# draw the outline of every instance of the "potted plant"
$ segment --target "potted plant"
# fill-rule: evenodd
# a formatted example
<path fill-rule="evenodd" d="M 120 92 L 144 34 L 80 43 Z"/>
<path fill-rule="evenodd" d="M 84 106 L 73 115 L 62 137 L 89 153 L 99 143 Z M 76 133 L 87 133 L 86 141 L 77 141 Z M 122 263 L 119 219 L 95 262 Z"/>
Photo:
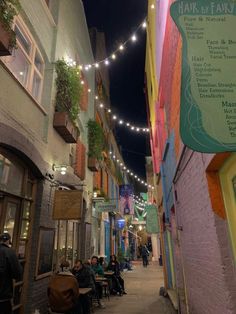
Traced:
<path fill-rule="evenodd" d="M 89 148 L 88 155 L 88 167 L 91 171 L 95 172 L 98 171 L 99 167 L 99 163 L 103 158 L 102 151 L 103 153 L 104 143 L 104 135 L 103 130 L 99 123 L 97 121 L 93 120 L 90 119 L 87 124 L 88 130 L 88 144 Z"/>
<path fill-rule="evenodd" d="M 12 28 L 14 18 L 18 13 L 20 9 L 20 5 L 19 0 L 1 0 L 0 3 L 0 56 L 3 56 L 10 55 L 13 48 L 16 48 L 16 35 Z"/>
<path fill-rule="evenodd" d="M 57 89 L 56 94 L 56 102 L 54 118 L 53 126 L 64 140 L 68 143 L 76 143 L 79 135 L 79 131 L 76 124 L 79 111 L 79 101 L 81 96 L 82 90 L 80 79 L 80 72 L 78 68 L 67 65 L 64 60 L 58 60 L 56 63 L 56 74 L 57 72 L 56 85 Z"/>

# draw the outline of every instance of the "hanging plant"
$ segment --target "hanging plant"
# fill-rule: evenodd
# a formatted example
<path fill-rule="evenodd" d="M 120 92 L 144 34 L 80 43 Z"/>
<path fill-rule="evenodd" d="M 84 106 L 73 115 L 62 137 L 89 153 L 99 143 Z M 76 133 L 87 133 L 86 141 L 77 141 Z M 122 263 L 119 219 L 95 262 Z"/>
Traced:
<path fill-rule="evenodd" d="M 12 29 L 14 18 L 19 12 L 21 8 L 19 0 L 1 0 L 0 3 L 0 21 L 4 29 L 10 36 L 9 48 L 11 49 L 13 48 L 17 48 L 16 39 L 16 35 L 14 31 Z"/>
<path fill-rule="evenodd" d="M 82 87 L 80 77 L 80 70 L 76 67 L 72 67 L 66 64 L 65 60 L 58 60 L 56 63 L 56 74 L 57 72 L 56 85 L 57 89 L 56 96 L 56 111 L 61 112 L 68 112 L 70 117 L 72 121 L 76 121 L 79 111 L 79 103 L 82 93 Z"/>
<path fill-rule="evenodd" d="M 88 144 L 89 148 L 88 153 L 88 157 L 95 158 L 98 160 L 102 160 L 102 152 L 104 148 L 105 139 L 104 136 L 103 130 L 99 123 L 94 120 L 89 119 L 87 126 L 88 128 Z"/>

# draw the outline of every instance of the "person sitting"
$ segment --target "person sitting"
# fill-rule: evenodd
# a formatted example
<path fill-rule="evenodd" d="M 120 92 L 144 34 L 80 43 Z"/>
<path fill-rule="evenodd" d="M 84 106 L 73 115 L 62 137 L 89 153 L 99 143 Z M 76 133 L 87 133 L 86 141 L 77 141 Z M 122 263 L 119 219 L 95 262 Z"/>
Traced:
<path fill-rule="evenodd" d="M 98 257 L 97 256 L 93 256 L 91 260 L 91 267 L 94 272 L 95 276 L 97 275 L 100 276 L 104 276 L 104 271 L 102 267 L 99 263 L 98 261 Z"/>
<path fill-rule="evenodd" d="M 106 257 L 99 257 L 98 262 L 101 266 L 103 269 L 104 270 L 108 269 L 107 268 L 107 264 L 105 258 Z"/>
<path fill-rule="evenodd" d="M 92 278 L 90 269 L 83 264 L 81 260 L 76 260 L 75 264 L 72 270 L 73 275 L 75 276 L 79 284 L 79 287 L 82 288 L 91 288 L 94 295 L 95 291 L 95 284 L 93 278 Z M 81 293 L 80 298 L 81 304 L 83 312 L 83 314 L 90 314 L 90 298 L 88 294 L 82 295 Z"/>
<path fill-rule="evenodd" d="M 89 268 L 91 271 L 91 275 L 94 281 L 95 287 L 95 292 L 98 298 L 98 301 L 99 307 L 104 308 L 105 308 L 105 306 L 100 300 L 102 299 L 103 295 L 103 291 L 102 282 L 97 282 L 96 279 L 97 276 L 104 276 L 104 272 L 102 268 L 99 264 L 98 262 L 98 258 L 97 256 L 93 256 L 91 259 L 91 263 L 89 267 Z"/>
<path fill-rule="evenodd" d="M 53 275 L 49 283 L 47 292 L 48 296 L 49 304 L 51 312 L 59 313 L 72 314 L 79 314 L 81 313 L 79 301 L 78 302 L 79 294 L 79 287 L 78 282 L 74 276 L 69 269 L 69 261 L 63 261 L 60 266 L 61 270 L 58 274 Z"/>
<path fill-rule="evenodd" d="M 112 275 L 113 285 L 113 290 L 115 290 L 120 296 L 123 294 L 127 294 L 124 288 L 124 281 L 122 277 L 121 278 L 120 270 L 120 266 L 115 255 L 111 255 L 111 258 L 109 263 L 108 266 L 107 270 L 113 271 L 114 273 L 113 277 Z"/>

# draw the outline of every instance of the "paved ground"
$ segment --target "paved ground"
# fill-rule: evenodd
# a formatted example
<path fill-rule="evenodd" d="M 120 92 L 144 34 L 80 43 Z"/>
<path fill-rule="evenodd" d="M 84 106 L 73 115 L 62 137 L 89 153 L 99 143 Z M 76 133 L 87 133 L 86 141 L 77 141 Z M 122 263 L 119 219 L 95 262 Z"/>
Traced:
<path fill-rule="evenodd" d="M 159 289 L 163 284 L 163 275 L 162 268 L 156 265 L 158 263 L 153 263 L 146 268 L 143 268 L 139 263 L 135 265 L 134 271 L 124 273 L 125 285 L 126 290 L 128 294 L 121 297 L 117 296 L 111 296 L 110 301 L 104 300 L 106 307 L 105 309 L 96 309 L 95 313 L 104 314 L 175 314 L 177 313 L 173 308 L 171 303 L 168 298 L 166 298 L 159 296 Z"/>

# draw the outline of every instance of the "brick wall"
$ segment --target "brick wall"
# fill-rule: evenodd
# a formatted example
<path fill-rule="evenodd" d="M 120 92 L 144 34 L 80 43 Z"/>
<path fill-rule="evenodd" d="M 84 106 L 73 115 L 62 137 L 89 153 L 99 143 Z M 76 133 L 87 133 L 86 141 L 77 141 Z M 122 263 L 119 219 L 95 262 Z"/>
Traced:
<path fill-rule="evenodd" d="M 29 253 L 30 257 L 29 260 L 30 266 L 29 264 L 28 281 L 27 279 L 28 285 L 24 314 L 32 314 L 35 309 L 39 309 L 41 313 L 47 313 L 47 289 L 50 276 L 39 280 L 35 280 L 36 269 L 38 249 L 39 237 L 39 227 L 55 228 L 55 221 L 52 220 L 52 207 L 54 191 L 54 188 L 50 186 L 52 184 L 47 181 L 40 181 L 38 184 L 33 217 L 33 222 L 31 239 L 32 241 L 31 247 Z"/>
<path fill-rule="evenodd" d="M 187 150 L 181 165 L 175 188 L 177 192 L 176 212 L 177 216 L 178 226 L 184 228 L 180 233 L 180 244 L 183 255 L 183 267 L 186 279 L 187 294 L 189 306 L 189 310 L 191 314 L 202 314 L 206 313 L 211 314 L 231 314 L 236 313 L 236 304 L 235 300 L 236 286 L 235 275 L 232 263 L 231 251 L 227 234 L 227 226 L 226 221 L 215 215 L 212 209 L 208 191 L 208 187 L 205 172 L 206 164 L 202 154 Z"/>

